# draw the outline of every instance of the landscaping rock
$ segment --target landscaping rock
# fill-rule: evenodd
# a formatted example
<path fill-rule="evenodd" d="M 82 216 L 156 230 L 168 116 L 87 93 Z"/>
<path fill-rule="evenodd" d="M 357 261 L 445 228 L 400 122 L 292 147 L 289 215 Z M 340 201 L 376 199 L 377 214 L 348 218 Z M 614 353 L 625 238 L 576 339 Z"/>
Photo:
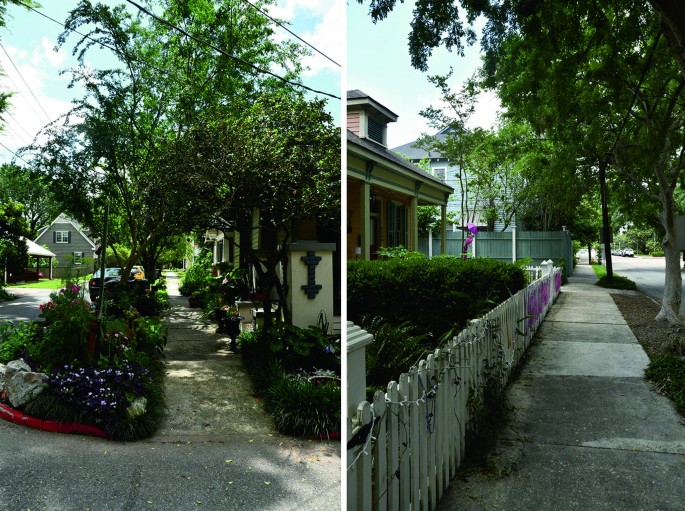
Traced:
<path fill-rule="evenodd" d="M 5 392 L 7 398 L 13 407 L 21 407 L 33 397 L 42 391 L 44 387 L 43 380 L 47 378 L 46 374 L 33 372 L 28 364 L 27 365 L 22 359 L 10 361 L 6 366 L 0 363 L 0 392 Z"/>
<path fill-rule="evenodd" d="M 22 359 L 18 359 L 9 362 L 0 373 L 0 381 L 3 390 L 6 389 L 14 375 L 20 372 L 30 372 L 31 369 Z"/>
<path fill-rule="evenodd" d="M 18 408 L 23 406 L 32 398 L 44 390 L 44 381 L 48 376 L 43 373 L 37 373 L 29 371 L 20 371 L 13 375 L 6 387 L 7 397 L 13 407 Z"/>
<path fill-rule="evenodd" d="M 7 380 L 11 379 L 17 372 L 31 372 L 30 366 L 22 359 L 18 359 L 9 362 L 6 367 L 6 375 Z"/>

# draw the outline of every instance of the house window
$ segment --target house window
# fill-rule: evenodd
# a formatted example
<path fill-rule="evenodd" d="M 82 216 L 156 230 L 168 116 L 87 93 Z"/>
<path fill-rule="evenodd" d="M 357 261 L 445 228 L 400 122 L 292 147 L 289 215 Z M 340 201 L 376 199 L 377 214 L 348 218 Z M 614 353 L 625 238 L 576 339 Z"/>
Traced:
<path fill-rule="evenodd" d="M 70 243 L 70 231 L 54 231 L 54 242 L 57 243 Z"/>
<path fill-rule="evenodd" d="M 83 264 L 84 260 L 84 252 L 73 252 L 74 264 L 78 265 Z"/>
<path fill-rule="evenodd" d="M 407 242 L 408 234 L 407 230 L 408 226 L 408 211 L 406 206 L 392 202 L 388 202 L 387 207 L 387 213 L 388 247 L 395 247 L 402 246 L 407 247 Z"/>
<path fill-rule="evenodd" d="M 380 123 L 369 117 L 367 127 L 368 125 L 368 138 L 372 140 L 381 144 L 384 144 L 384 126 Z"/>
<path fill-rule="evenodd" d="M 434 176 L 444 182 L 446 182 L 446 170 L 445 166 L 440 168 L 435 168 L 434 171 Z"/>

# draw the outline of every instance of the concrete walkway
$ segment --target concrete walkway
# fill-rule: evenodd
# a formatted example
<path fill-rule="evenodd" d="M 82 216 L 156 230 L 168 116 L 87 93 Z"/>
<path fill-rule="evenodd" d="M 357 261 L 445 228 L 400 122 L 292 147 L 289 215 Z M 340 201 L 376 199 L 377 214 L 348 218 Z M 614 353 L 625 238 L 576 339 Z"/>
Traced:
<path fill-rule="evenodd" d="M 204 435 L 208 437 L 239 435 L 266 435 L 275 433 L 259 400 L 253 396 L 250 380 L 243 368 L 240 355 L 229 350 L 230 337 L 216 333 L 217 325 L 201 317 L 201 310 L 188 308 L 188 299 L 178 292 L 178 277 L 171 273 L 167 278 L 167 286 L 172 308 L 164 314 L 164 320 L 169 330 L 168 342 L 165 350 L 167 371 L 166 390 L 169 413 L 158 434 L 171 437 Z"/>
<path fill-rule="evenodd" d="M 669 400 L 653 391 L 643 374 L 649 360 L 609 295 L 611 291 L 595 286 L 596 278 L 590 265 L 578 265 L 541 328 L 539 342 L 531 347 L 525 369 L 510 389 L 510 404 L 515 408 L 513 422 L 494 458 L 501 475 L 493 478 L 478 474 L 455 480 L 438 506 L 438 510 L 683 510 L 685 504 L 685 426 Z"/>

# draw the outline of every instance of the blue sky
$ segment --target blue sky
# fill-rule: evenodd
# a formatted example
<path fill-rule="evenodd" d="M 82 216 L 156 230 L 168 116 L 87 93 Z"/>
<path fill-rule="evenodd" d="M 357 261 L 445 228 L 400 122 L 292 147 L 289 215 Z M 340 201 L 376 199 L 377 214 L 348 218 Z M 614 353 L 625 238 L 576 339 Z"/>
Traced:
<path fill-rule="evenodd" d="M 451 66 L 454 70 L 451 81 L 453 89 L 457 89 L 465 80 L 471 76 L 480 64 L 480 43 L 466 49 L 465 58 L 440 48 L 434 51 L 429 61 L 429 71 L 425 73 L 411 68 L 407 41 L 412 15 L 413 1 L 409 0 L 404 3 L 398 3 L 387 19 L 374 24 L 368 14 L 368 0 L 362 6 L 355 0 L 349 0 L 347 14 L 347 56 L 346 89 L 359 89 L 366 93 L 398 115 L 400 119 L 388 127 L 388 147 L 395 147 L 416 139 L 424 132 L 433 134 L 434 132 L 420 115 L 419 111 L 431 105 L 439 106 L 439 92 L 426 80 L 428 75 L 446 75 Z M 479 100 L 476 113 L 472 119 L 472 126 L 491 127 L 495 121 L 500 103 L 492 93 Z"/>
<path fill-rule="evenodd" d="M 5 76 L 0 78 L 0 88 L 15 91 L 10 110 L 4 117 L 5 130 L 0 135 L 0 163 L 12 161 L 13 156 L 10 152 L 30 143 L 37 132 L 46 124 L 67 112 L 71 106 L 71 100 L 83 93 L 78 89 L 67 89 L 68 75 L 60 75 L 60 71 L 76 63 L 70 53 L 71 43 L 58 52 L 53 51 L 63 27 L 37 14 L 11 5 L 6 27 L 0 31 L 0 61 Z M 289 29 L 340 64 L 344 63 L 344 0 L 278 0 L 276 5 L 267 7 L 271 17 L 290 21 Z M 315 53 L 304 62 L 311 69 L 303 75 L 302 81 L 306 86 L 340 96 L 341 69 L 319 54 Z M 70 8 L 76 5 L 77 1 L 44 1 L 38 10 L 56 20 L 63 22 Z M 328 107 L 339 126 L 343 102 L 328 98 Z M 292 35 L 275 26 L 276 40 L 291 39 Z M 102 2 L 110 5 L 125 4 L 123 0 Z"/>

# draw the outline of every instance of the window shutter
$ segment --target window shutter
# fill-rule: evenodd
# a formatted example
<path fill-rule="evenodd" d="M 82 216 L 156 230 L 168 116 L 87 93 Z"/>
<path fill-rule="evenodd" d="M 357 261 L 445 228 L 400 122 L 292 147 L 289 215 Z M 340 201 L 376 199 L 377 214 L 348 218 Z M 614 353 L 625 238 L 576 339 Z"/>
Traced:
<path fill-rule="evenodd" d="M 71 243 L 71 231 L 67 231 L 68 234 L 67 239 L 67 243 Z"/>
<path fill-rule="evenodd" d="M 56 243 L 56 231 L 54 231 L 52 232 L 53 236 L 53 244 Z"/>

